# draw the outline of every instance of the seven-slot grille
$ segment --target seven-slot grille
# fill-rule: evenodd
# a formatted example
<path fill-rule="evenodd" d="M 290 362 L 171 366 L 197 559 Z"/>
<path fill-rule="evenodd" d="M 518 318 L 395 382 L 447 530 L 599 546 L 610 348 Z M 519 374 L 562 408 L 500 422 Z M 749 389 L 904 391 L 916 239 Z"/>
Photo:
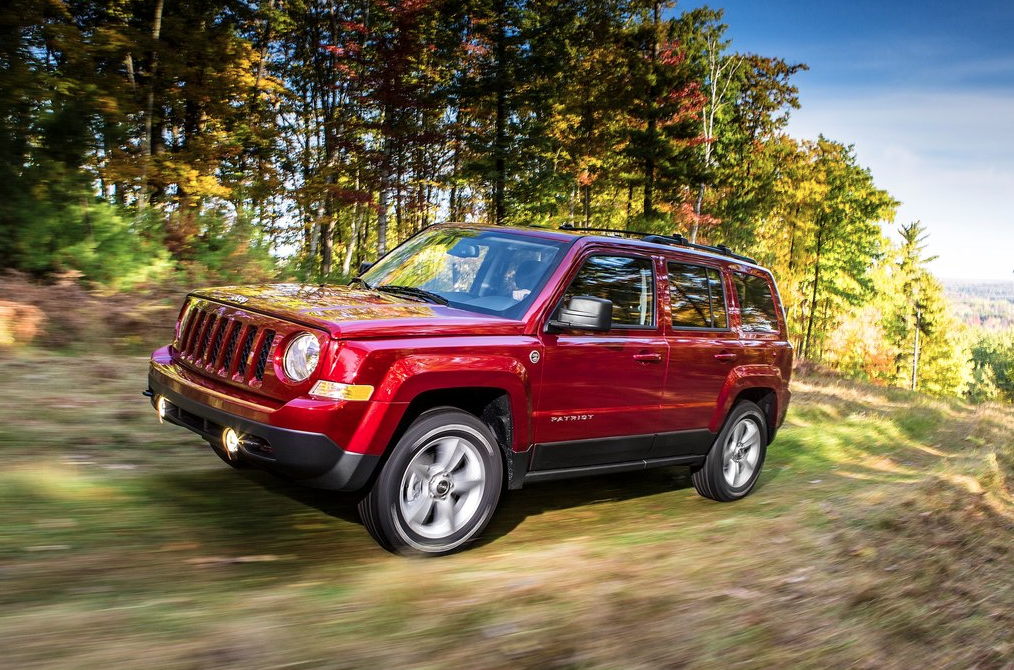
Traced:
<path fill-rule="evenodd" d="M 271 347 L 277 332 L 268 328 L 260 328 L 236 315 L 220 314 L 205 307 L 193 305 L 179 335 L 178 350 L 183 360 L 209 373 L 249 384 L 263 381 Z"/>

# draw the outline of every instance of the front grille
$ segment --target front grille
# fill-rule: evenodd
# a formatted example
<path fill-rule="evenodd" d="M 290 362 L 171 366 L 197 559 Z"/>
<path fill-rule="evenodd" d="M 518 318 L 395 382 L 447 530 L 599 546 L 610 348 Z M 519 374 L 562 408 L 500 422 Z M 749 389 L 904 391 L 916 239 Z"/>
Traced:
<path fill-rule="evenodd" d="M 220 314 L 211 306 L 194 306 L 178 339 L 179 354 L 185 361 L 207 373 L 248 383 L 259 382 L 263 380 L 276 334 L 272 329 L 258 327 L 246 321 L 242 315 Z"/>
<path fill-rule="evenodd" d="M 268 358 L 268 353 L 275 334 L 274 332 L 269 330 L 265 334 L 259 351 L 255 375 L 256 379 L 262 379 Z"/>
<path fill-rule="evenodd" d="M 238 374 L 245 376 L 249 358 L 257 332 L 257 326 L 249 326 L 246 335 L 243 340 L 243 345 L 241 350 L 238 368 Z"/>

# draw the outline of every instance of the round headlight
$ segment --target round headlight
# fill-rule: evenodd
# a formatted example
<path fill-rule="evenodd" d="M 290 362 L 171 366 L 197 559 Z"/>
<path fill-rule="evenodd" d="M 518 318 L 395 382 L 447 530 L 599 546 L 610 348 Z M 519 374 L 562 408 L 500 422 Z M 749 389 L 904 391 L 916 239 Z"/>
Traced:
<path fill-rule="evenodd" d="M 283 359 L 283 365 L 285 374 L 288 379 L 295 382 L 301 382 L 309 378 L 316 368 L 318 363 L 320 352 L 320 347 L 316 337 L 309 333 L 302 333 L 292 339 L 287 346 Z"/>

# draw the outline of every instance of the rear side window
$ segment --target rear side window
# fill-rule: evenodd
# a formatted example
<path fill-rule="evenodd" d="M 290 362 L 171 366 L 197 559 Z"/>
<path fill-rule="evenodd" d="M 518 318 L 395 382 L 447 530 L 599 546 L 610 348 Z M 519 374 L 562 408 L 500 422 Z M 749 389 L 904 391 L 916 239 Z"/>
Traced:
<path fill-rule="evenodd" d="M 724 289 L 720 272 L 712 268 L 671 262 L 668 265 L 672 325 L 678 328 L 727 329 L 727 318 Z"/>
<path fill-rule="evenodd" d="M 734 283 L 740 307 L 742 329 L 747 332 L 766 332 L 777 333 L 779 329 L 775 306 L 770 285 L 765 279 L 751 275 L 736 273 L 734 277 Z"/>
<path fill-rule="evenodd" d="M 620 256 L 593 256 L 586 260 L 565 294 L 564 303 L 572 296 L 589 296 L 609 299 L 612 303 L 612 326 L 617 327 L 654 327 L 655 304 L 653 266 L 651 259 Z"/>

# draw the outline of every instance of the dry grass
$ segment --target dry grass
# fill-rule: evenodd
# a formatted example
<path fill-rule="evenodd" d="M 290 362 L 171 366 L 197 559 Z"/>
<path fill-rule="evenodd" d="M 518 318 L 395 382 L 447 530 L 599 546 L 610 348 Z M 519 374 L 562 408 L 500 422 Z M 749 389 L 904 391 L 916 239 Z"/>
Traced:
<path fill-rule="evenodd" d="M 51 283 L 43 284 L 15 271 L 0 272 L 0 353 L 5 347 L 30 345 L 55 350 L 93 351 L 97 348 L 107 352 L 139 353 L 170 339 L 174 322 L 186 291 L 179 286 L 159 285 L 140 287 L 128 293 L 108 294 L 97 288 L 90 290 L 83 287 L 73 272 L 59 277 Z"/>
<path fill-rule="evenodd" d="M 365 534 L 350 499 L 293 487 L 259 474 L 230 471 L 183 429 L 159 425 L 139 393 L 144 386 L 144 359 L 98 355 L 80 357 L 24 352 L 0 360 L 0 446 L 5 462 L 0 488 L 0 669 L 54 668 L 475 668 L 1014 668 L 1014 560 L 1013 551 L 1014 413 L 1007 407 L 967 405 L 810 374 L 797 380 L 791 417 L 771 449 L 759 490 L 738 504 L 717 504 L 698 497 L 681 469 L 527 487 L 506 497 L 483 543 L 462 554 L 435 560 L 406 560 L 382 553 Z"/>

